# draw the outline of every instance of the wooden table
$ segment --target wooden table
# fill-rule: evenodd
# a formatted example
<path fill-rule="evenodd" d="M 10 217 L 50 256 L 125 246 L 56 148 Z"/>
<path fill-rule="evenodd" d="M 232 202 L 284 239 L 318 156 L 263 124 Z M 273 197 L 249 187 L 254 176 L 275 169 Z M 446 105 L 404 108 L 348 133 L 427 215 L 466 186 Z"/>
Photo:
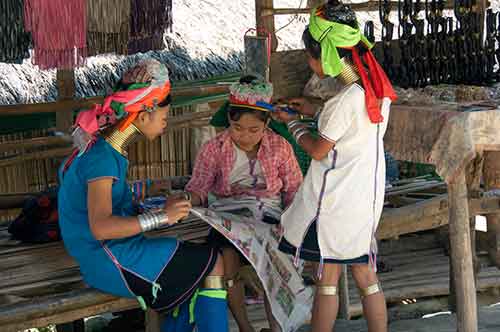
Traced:
<path fill-rule="evenodd" d="M 451 251 L 451 263 L 455 288 L 457 304 L 457 331 L 462 332 L 472 332 L 477 331 L 477 316 L 476 287 L 474 281 L 473 258 L 473 250 L 471 243 L 470 217 L 467 179 L 466 181 L 468 160 L 464 165 L 454 171 L 452 175 L 448 174 L 445 178 L 448 185 L 449 217 L 449 231 Z M 391 152 L 396 159 L 424 163 L 429 163 L 429 158 L 438 141 L 443 139 L 442 135 L 448 134 L 451 119 L 455 116 L 461 116 L 457 109 L 449 106 L 437 107 L 426 107 L 392 106 L 389 125 L 385 138 L 385 147 L 387 151 Z M 439 155 L 434 154 L 434 161 L 439 163 L 451 157 L 446 152 Z M 492 144 L 487 148 L 491 151 L 500 151 L 498 146 Z M 500 169 L 495 169 L 491 174 L 498 176 Z M 500 179 L 489 180 L 498 183 Z M 500 111 L 487 111 L 497 112 L 500 117 Z M 496 131 L 500 132 L 499 126 Z M 497 205 L 497 212 L 500 210 Z"/>

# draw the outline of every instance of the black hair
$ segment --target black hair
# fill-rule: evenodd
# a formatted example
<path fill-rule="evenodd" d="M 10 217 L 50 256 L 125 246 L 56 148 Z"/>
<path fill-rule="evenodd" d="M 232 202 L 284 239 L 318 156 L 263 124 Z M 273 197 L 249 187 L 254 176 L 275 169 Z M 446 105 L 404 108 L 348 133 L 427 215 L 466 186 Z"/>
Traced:
<path fill-rule="evenodd" d="M 171 94 L 168 94 L 163 100 L 158 103 L 158 106 L 161 107 L 165 107 L 171 104 L 172 98 L 171 99 Z"/>
<path fill-rule="evenodd" d="M 253 75 L 244 75 L 246 76 L 242 76 L 239 80 L 239 83 L 242 84 L 250 84 L 259 79 L 255 76 Z"/>
<path fill-rule="evenodd" d="M 267 123 L 269 116 L 269 112 L 252 109 L 244 106 L 229 106 L 228 112 L 229 118 L 233 121 L 239 121 L 242 115 L 247 114 L 251 114 L 253 115 L 263 122 Z M 255 75 L 251 75 L 245 75 L 240 78 L 239 81 L 240 84 L 251 84 L 259 79 Z"/>
<path fill-rule="evenodd" d="M 262 111 L 249 108 L 242 106 L 230 106 L 228 112 L 229 118 L 233 121 L 239 121 L 244 114 L 249 114 L 253 115 L 261 121 L 265 123 L 267 123 L 268 120 L 270 116 L 269 112 L 265 111 Z"/>

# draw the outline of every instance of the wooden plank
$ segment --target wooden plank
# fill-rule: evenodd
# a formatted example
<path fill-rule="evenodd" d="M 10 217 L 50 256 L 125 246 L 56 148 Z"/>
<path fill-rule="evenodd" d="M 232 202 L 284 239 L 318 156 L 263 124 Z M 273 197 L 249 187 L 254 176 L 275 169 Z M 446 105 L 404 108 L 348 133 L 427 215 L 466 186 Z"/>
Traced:
<path fill-rule="evenodd" d="M 101 96 L 82 99 L 67 99 L 44 103 L 30 104 L 4 105 L 0 105 L 0 117 L 5 116 L 11 116 L 33 114 L 39 114 L 56 113 L 60 111 L 66 112 L 75 111 L 79 109 L 92 107 L 96 103 L 101 103 L 105 97 Z M 225 93 L 229 92 L 229 85 L 221 84 L 213 84 L 209 85 L 204 85 L 189 87 L 172 87 L 172 98 L 181 97 L 196 96 L 200 97 L 214 94 Z"/>
<path fill-rule="evenodd" d="M 83 317 L 89 317 L 104 313 L 111 312 L 122 311 L 137 308 L 137 301 L 130 299 L 120 298 L 116 298 L 110 301 L 95 301 L 95 304 L 72 309 L 65 310 L 61 308 L 49 315 L 41 314 L 34 318 L 19 319 L 5 324 L 0 323 L 3 332 L 16 332 L 30 328 L 41 326 L 46 326 L 50 324 L 56 324 L 65 323 L 79 319 Z M 38 311 L 47 304 L 43 302 L 39 302 L 39 306 Z M 0 317 L 2 317 L 4 313 L 0 313 Z"/>
<path fill-rule="evenodd" d="M 434 229 L 448 224 L 449 220 L 449 202 L 448 195 L 444 194 L 411 205 L 393 209 L 384 209 L 376 235 L 378 239 L 392 238 L 404 234 L 412 233 L 425 230 Z M 487 198 L 469 199 L 469 205 L 470 215 L 481 215 L 490 213 L 496 211 L 500 211 L 500 198 L 496 197 Z"/>
<path fill-rule="evenodd" d="M 460 175 L 456 178 L 455 182 L 449 183 L 449 209 L 450 218 L 449 225 L 451 253 L 451 259 L 453 267 L 453 274 L 457 303 L 457 332 L 474 332 L 478 330 L 477 315 L 476 290 L 474 279 L 470 234 L 467 189 L 465 173 L 462 171 Z"/>

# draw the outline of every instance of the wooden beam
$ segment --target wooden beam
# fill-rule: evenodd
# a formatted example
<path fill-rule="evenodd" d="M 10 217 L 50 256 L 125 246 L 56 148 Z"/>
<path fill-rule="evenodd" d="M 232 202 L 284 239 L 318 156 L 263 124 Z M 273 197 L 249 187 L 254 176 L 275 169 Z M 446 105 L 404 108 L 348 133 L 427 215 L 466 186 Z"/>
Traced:
<path fill-rule="evenodd" d="M 478 332 L 476 289 L 474 279 L 473 262 L 470 236 L 468 198 L 467 192 L 466 177 L 463 169 L 454 182 L 449 183 L 449 226 L 451 253 L 451 259 L 453 267 L 453 275 L 455 288 L 457 307 L 457 332 Z"/>
<path fill-rule="evenodd" d="M 35 307 L 28 304 L 22 306 L 18 303 L 6 309 L 13 313 L 6 322 L 0 322 L 2 332 L 15 332 L 30 328 L 70 322 L 84 317 L 88 317 L 108 312 L 122 311 L 139 307 L 137 301 L 132 299 L 118 298 L 92 290 L 85 289 L 90 294 L 84 300 L 90 304 L 84 305 L 75 305 L 72 307 L 67 304 L 69 301 L 75 304 L 80 302 L 81 298 L 67 298 L 70 294 L 66 293 L 59 296 L 53 297 L 56 303 L 54 301 L 44 302 L 45 299 L 36 299 L 30 301 Z M 0 317 L 9 317 L 2 312 Z M 101 300 L 104 298 L 109 298 L 109 300 Z M 55 309 L 47 309 L 53 307 L 55 304 Z"/>
<path fill-rule="evenodd" d="M 56 113 L 60 111 L 67 112 L 90 107 L 96 103 L 102 103 L 104 97 L 100 96 L 82 99 L 64 99 L 53 102 L 30 104 L 4 105 L 0 106 L 0 117 L 5 116 L 10 116 L 34 114 L 39 114 Z M 172 88 L 172 97 L 207 96 L 207 95 L 227 93 L 229 90 L 229 85 L 219 84 L 213 84 L 209 85 L 204 85 L 189 87 Z"/>
<path fill-rule="evenodd" d="M 425 230 L 433 229 L 449 224 L 449 199 L 447 194 L 443 194 L 431 199 L 426 200 L 410 205 L 398 208 L 388 209 L 384 209 L 381 220 L 376 233 L 377 239 L 384 239 L 396 237 L 400 235 L 412 233 Z M 488 214 L 496 211 L 500 212 L 500 197 L 469 199 L 469 210 L 471 216 Z"/>
<path fill-rule="evenodd" d="M 263 17 L 271 16 L 282 15 L 308 14 L 309 14 L 314 6 L 308 6 L 304 8 L 265 8 L 260 12 Z M 354 11 L 363 12 L 371 12 L 379 10 L 379 1 L 365 1 L 367 2 L 355 3 L 350 3 L 349 5 Z M 397 11 L 398 5 L 398 1 L 391 1 L 392 9 L 393 11 Z M 453 2 L 446 2 L 445 9 L 453 9 Z"/>

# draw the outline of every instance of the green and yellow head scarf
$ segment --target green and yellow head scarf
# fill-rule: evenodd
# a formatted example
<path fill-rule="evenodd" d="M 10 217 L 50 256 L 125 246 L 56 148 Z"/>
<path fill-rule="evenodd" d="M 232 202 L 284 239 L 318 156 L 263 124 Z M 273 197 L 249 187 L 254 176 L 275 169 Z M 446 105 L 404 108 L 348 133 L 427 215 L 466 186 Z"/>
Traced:
<path fill-rule="evenodd" d="M 388 98 L 393 101 L 397 99 L 397 97 L 390 82 L 381 66 L 378 63 L 370 50 L 373 46 L 361 32 L 356 21 L 354 12 L 346 5 L 341 4 L 330 9 L 325 6 L 314 8 L 310 15 L 309 31 L 311 35 L 321 45 L 321 61 L 324 74 L 334 77 L 338 76 L 342 71 L 344 66 L 340 58 L 337 48 L 345 48 L 351 50 L 352 58 L 360 76 L 365 92 L 365 100 L 367 113 L 369 118 L 372 123 L 379 123 L 384 121 L 378 101 L 384 98 Z M 362 57 L 366 65 L 368 70 L 366 70 L 356 47 L 355 47 L 361 40 L 369 50 Z M 330 10 L 329 15 L 335 17 L 331 21 L 324 18 L 322 12 L 326 10 Z M 356 29 L 346 23 L 346 22 L 356 22 Z"/>
<path fill-rule="evenodd" d="M 354 28 L 346 24 L 327 20 L 322 17 L 322 12 L 321 7 L 313 9 L 310 15 L 309 30 L 312 36 L 321 46 L 321 59 L 323 71 L 326 75 L 334 77 L 338 76 L 343 71 L 343 65 L 341 62 L 337 47 L 344 48 L 351 48 L 356 45 L 361 41 L 369 48 L 373 46 L 361 32 L 359 28 L 360 27 Z"/>

